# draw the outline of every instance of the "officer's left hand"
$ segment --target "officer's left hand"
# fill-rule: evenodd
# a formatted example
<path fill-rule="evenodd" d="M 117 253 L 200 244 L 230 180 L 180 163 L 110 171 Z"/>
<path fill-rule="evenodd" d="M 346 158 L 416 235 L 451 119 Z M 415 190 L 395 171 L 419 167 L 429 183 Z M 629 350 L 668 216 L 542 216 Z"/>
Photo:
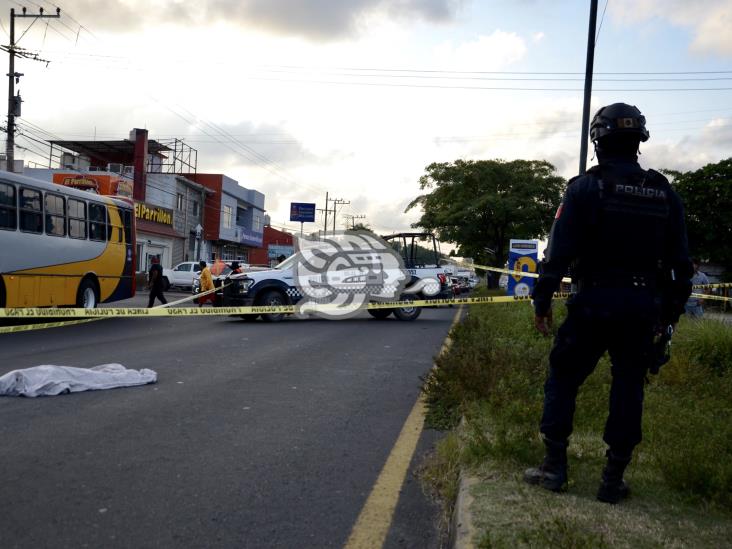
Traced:
<path fill-rule="evenodd" d="M 552 319 L 552 311 L 550 308 L 545 315 L 541 316 L 537 314 L 534 321 L 535 327 L 542 335 L 547 336 L 551 335 Z"/>

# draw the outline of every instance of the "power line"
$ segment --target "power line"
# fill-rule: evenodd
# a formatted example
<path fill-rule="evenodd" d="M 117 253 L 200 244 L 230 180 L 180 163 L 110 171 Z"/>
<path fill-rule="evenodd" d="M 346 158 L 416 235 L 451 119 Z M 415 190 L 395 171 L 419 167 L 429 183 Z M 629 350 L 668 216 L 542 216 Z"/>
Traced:
<path fill-rule="evenodd" d="M 524 74 L 528 75 L 532 74 L 545 75 L 584 75 L 584 72 L 570 71 L 472 71 L 450 70 L 428 69 L 422 69 L 368 68 L 343 67 L 335 67 L 325 70 L 343 70 L 375 72 L 400 72 L 462 74 L 512 74 L 519 75 Z M 718 71 L 627 71 L 623 72 L 615 71 L 596 72 L 593 74 L 612 75 L 652 74 L 659 75 L 688 74 L 731 74 L 732 70 L 722 70 Z M 289 65 L 263 65 L 259 67 L 269 67 L 308 70 L 313 70 L 313 67 Z"/>
<path fill-rule="evenodd" d="M 403 68 L 403 69 L 343 67 L 322 68 L 302 66 L 280 65 L 255 65 L 251 69 L 265 72 L 299 74 L 303 71 L 333 76 L 375 78 L 415 78 L 448 79 L 447 75 L 458 75 L 458 80 L 469 79 L 501 80 L 573 81 L 579 79 L 567 78 L 556 78 L 562 76 L 582 76 L 584 73 L 573 71 L 471 71 Z M 594 76 L 676 76 L 732 74 L 732 70 L 707 71 L 596 71 Z M 50 50 L 47 54 L 57 54 L 68 58 L 83 57 L 129 61 L 136 60 L 131 57 L 67 51 L 61 52 Z M 595 78 L 596 81 L 690 81 L 720 80 L 723 78 L 671 79 L 642 78 L 638 79 L 621 78 L 615 79 Z M 537 78 L 490 78 L 483 76 L 476 77 L 471 75 L 514 76 L 532 76 Z M 179 59 L 183 63 L 189 63 L 190 59 Z M 541 76 L 554 76 L 554 78 L 538 78 Z M 343 73 L 338 71 L 353 71 Z M 67 26 L 72 32 L 76 31 Z M 219 64 L 225 64 L 222 60 Z"/>
<path fill-rule="evenodd" d="M 609 0 L 606 0 L 604 8 L 602 13 L 601 18 L 597 32 L 595 38 L 595 45 L 597 45 L 602 27 L 605 15 L 606 10 L 609 2 Z"/>
<path fill-rule="evenodd" d="M 527 82 L 571 82 L 582 81 L 581 73 L 571 72 L 471 71 L 456 71 L 400 70 L 378 69 L 384 73 L 366 74 L 347 72 L 319 71 L 316 76 L 326 76 L 347 78 L 388 79 L 435 80 L 448 81 Z M 593 80 L 599 82 L 708 82 L 732 80 L 732 76 L 703 76 L 707 75 L 732 75 L 732 71 L 680 71 L 678 72 L 596 72 Z M 262 80 L 336 84 L 353 84 L 352 82 L 319 80 L 315 79 L 284 79 L 261 76 L 256 74 L 248 78 Z M 68 59 L 78 55 L 85 55 L 93 58 L 132 61 L 134 58 L 101 55 L 97 54 L 76 54 L 72 51 L 59 54 Z M 263 69 L 264 73 L 304 75 L 303 73 L 279 69 Z M 432 86 L 405 83 L 401 86 L 420 87 L 432 87 Z M 127 66 L 125 70 L 145 71 L 143 68 L 134 68 Z M 601 76 L 620 76 L 626 74 L 626 78 L 605 78 Z M 531 90 L 544 91 L 554 91 L 543 88 L 526 88 Z M 658 78 L 649 76 L 678 76 L 674 78 Z M 559 88 L 560 91 L 576 91 L 571 88 Z M 364 82 L 363 85 L 377 85 L 372 82 Z M 646 78 L 633 78 L 627 76 L 646 76 Z M 384 83 L 379 85 L 390 86 L 397 85 Z M 619 89 L 603 91 L 628 91 Z M 105 67 L 109 66 L 108 62 L 104 61 Z M 399 71 L 406 74 L 394 74 Z M 461 86 L 444 86 L 459 88 Z M 507 88 L 513 91 L 517 88 Z"/>
<path fill-rule="evenodd" d="M 222 140 L 204 129 L 201 130 L 203 134 L 215 140 L 215 142 L 224 146 L 239 156 L 243 157 L 253 162 L 272 174 L 293 185 L 305 187 L 314 192 L 320 192 L 320 191 L 306 184 L 296 182 L 280 172 L 273 161 L 235 139 L 232 139 L 233 143 L 239 145 L 239 149 L 232 147 L 229 143 Z M 192 121 L 181 114 L 174 109 L 163 103 L 156 98 L 148 94 L 149 97 L 180 118 L 190 125 L 197 126 L 199 121 L 207 126 L 215 129 L 226 135 L 227 132 L 215 124 L 209 122 L 199 117 L 184 107 L 181 108 L 196 118 L 196 122 Z"/>
<path fill-rule="evenodd" d="M 171 196 L 172 198 L 177 199 L 178 192 L 161 187 L 157 185 L 155 180 L 157 175 L 167 176 L 172 175 L 176 176 L 179 174 L 172 174 L 149 172 L 146 186 L 151 189 Z M 27 128 L 25 129 L 37 137 L 40 132 L 53 137 L 57 140 L 62 139 L 32 123 L 38 130 L 31 131 Z M 203 210 L 210 213 L 214 212 L 221 213 L 221 210 L 211 205 L 207 205 L 205 200 L 198 205 Z M 38 149 L 29 147 L 21 147 L 22 149 L 30 151 L 46 161 L 48 158 L 42 151 L 38 153 Z M 68 170 L 79 174 L 88 175 L 88 173 L 76 168 L 64 168 Z M 196 201 L 195 197 L 187 198 L 183 195 L 184 202 L 191 204 Z M 27 135 L 21 135 L 25 139 L 29 139 L 42 144 L 46 144 L 46 141 L 41 141 L 31 138 Z M 131 176 L 124 174 L 114 174 L 124 179 L 132 180 Z M 297 231 L 291 227 L 288 228 L 286 222 L 280 222 L 281 225 L 291 231 Z M 271 213 L 266 214 L 272 219 Z M 185 178 L 185 173 L 181 176 Z"/>
<path fill-rule="evenodd" d="M 282 82 L 295 82 L 309 84 L 342 85 L 374 87 L 387 87 L 459 90 L 494 91 L 531 91 L 554 92 L 574 92 L 583 91 L 583 88 L 535 87 L 501 86 L 473 86 L 451 85 L 417 84 L 377 82 L 356 82 L 325 80 L 282 79 L 249 76 L 248 80 L 256 80 Z M 603 92 L 681 92 L 704 91 L 730 91 L 732 87 L 714 87 L 710 88 L 694 87 L 685 88 L 596 88 L 592 91 Z"/>
<path fill-rule="evenodd" d="M 682 111 L 662 112 L 650 112 L 645 116 L 649 119 L 656 119 L 682 116 L 690 114 L 709 113 L 721 113 L 722 117 L 732 116 L 732 106 L 728 107 Z M 219 134 L 211 132 L 207 135 L 201 132 L 199 137 L 194 134 L 183 139 L 189 143 L 220 143 L 211 137 L 222 138 L 224 134 Z M 119 134 L 79 133 L 64 132 L 65 136 L 104 139 L 116 139 Z M 295 137 L 291 139 L 246 141 L 248 143 L 285 145 L 302 143 Z M 653 122 L 653 127 L 675 125 L 681 122 L 704 122 L 710 120 L 706 118 L 695 118 L 688 120 L 665 120 Z M 291 136 L 289 133 L 266 132 L 264 133 L 228 134 L 239 139 L 254 136 Z M 165 143 L 177 138 L 179 134 L 173 133 L 169 135 L 165 133 L 157 133 L 156 138 L 157 142 Z M 512 124 L 512 127 L 536 127 L 538 122 L 517 122 Z M 558 127 L 569 127 L 573 128 L 577 125 L 573 122 L 563 122 L 554 125 Z M 55 140 L 62 140 L 64 139 L 49 131 Z M 434 136 L 436 138 L 455 136 Z M 209 136 L 210 141 L 203 138 Z M 28 123 L 28 119 L 23 119 Z"/>
<path fill-rule="evenodd" d="M 237 154 L 241 155 L 242 153 L 261 167 L 291 184 L 298 186 L 302 186 L 307 187 L 316 192 L 321 192 L 305 184 L 298 183 L 281 173 L 276 163 L 267 157 L 247 145 L 242 143 L 227 132 L 223 128 L 196 115 L 184 107 L 180 107 L 186 112 L 196 118 L 197 122 L 201 122 L 210 128 L 220 132 L 230 139 L 239 148 L 239 152 L 227 143 L 222 143 L 221 141 L 204 130 L 204 134 L 214 139 L 217 143 L 222 144 Z M 190 124 L 191 122 L 175 110 L 165 105 L 166 108 Z M 156 98 L 152 99 L 160 103 Z M 58 6 L 56 10 L 61 10 Z"/>
<path fill-rule="evenodd" d="M 97 36 L 89 29 L 73 17 L 71 15 L 68 11 L 64 10 L 65 15 L 73 22 L 77 24 L 80 28 L 86 32 L 96 40 L 99 40 Z M 52 2 L 48 2 L 56 8 L 60 9 L 62 8 L 58 5 Z"/>

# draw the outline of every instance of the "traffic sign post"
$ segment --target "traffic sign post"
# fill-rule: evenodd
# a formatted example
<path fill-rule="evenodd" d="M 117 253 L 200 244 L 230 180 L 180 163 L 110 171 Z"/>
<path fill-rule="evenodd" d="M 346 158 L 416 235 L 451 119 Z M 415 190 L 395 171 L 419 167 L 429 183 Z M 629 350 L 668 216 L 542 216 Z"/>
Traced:
<path fill-rule="evenodd" d="M 290 209 L 290 221 L 298 222 L 299 221 L 301 225 L 300 235 L 303 236 L 303 226 L 304 222 L 315 222 L 316 203 L 298 203 L 292 202 Z"/>
<path fill-rule="evenodd" d="M 314 222 L 315 220 L 316 203 L 298 203 L 292 202 L 290 210 L 290 221 L 298 222 L 302 223 L 307 222 Z"/>

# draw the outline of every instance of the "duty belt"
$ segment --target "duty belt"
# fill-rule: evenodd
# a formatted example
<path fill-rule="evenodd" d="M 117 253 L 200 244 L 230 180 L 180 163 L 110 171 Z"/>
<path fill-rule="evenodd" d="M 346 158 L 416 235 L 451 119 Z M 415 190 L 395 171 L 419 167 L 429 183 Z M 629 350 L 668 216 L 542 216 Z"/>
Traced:
<path fill-rule="evenodd" d="M 592 288 L 639 289 L 649 289 L 654 290 L 657 285 L 657 280 L 655 275 L 641 274 L 619 274 L 615 275 L 584 276 L 578 277 L 577 281 L 578 291 L 586 290 Z"/>

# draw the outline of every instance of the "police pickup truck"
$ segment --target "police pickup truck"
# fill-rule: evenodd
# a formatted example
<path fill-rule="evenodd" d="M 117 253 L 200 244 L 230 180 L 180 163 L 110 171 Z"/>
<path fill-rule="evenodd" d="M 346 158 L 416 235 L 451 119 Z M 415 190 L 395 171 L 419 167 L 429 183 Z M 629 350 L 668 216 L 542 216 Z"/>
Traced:
<path fill-rule="evenodd" d="M 439 256 L 434 236 L 429 233 L 400 233 L 382 238 L 396 251 L 401 254 L 405 269 L 401 276 L 407 276 L 407 283 L 403 294 L 394 298 L 401 300 L 412 300 L 451 297 L 449 280 L 444 267 L 439 266 Z M 224 282 L 220 303 L 224 306 L 271 306 L 296 304 L 304 297 L 295 283 L 295 264 L 301 259 L 296 253 L 271 270 L 249 271 L 242 274 L 229 276 Z M 421 308 L 417 307 L 368 309 L 368 313 L 374 318 L 384 319 L 392 314 L 399 320 L 415 320 L 421 313 Z M 284 313 L 261 314 L 262 320 L 268 322 L 277 322 L 286 317 Z M 254 320 L 260 315 L 242 315 L 245 319 Z M 419 244 L 426 241 L 431 245 L 431 249 Z M 338 275 L 344 271 L 337 271 Z"/>

